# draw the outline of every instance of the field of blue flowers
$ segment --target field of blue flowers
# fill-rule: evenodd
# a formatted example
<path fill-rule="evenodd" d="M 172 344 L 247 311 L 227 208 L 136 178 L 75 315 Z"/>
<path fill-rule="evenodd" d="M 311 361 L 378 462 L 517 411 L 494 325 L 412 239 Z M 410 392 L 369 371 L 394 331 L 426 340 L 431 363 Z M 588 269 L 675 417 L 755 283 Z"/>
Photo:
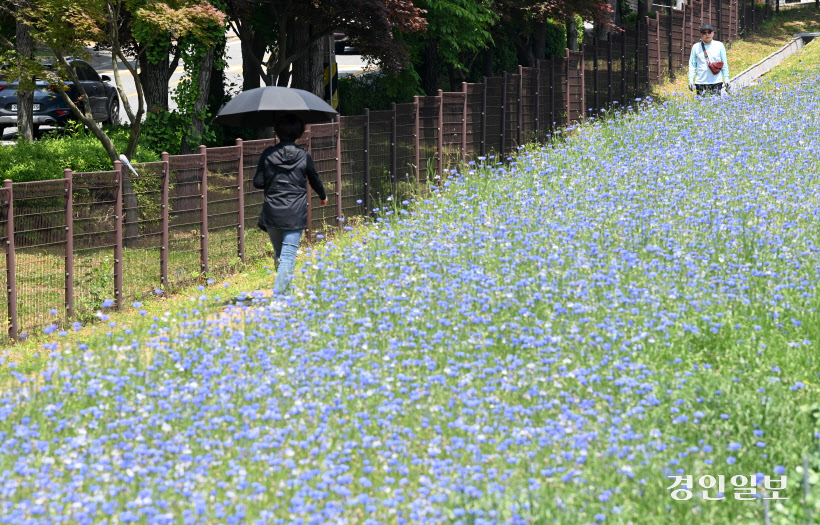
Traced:
<path fill-rule="evenodd" d="M 820 327 L 818 285 L 820 238 L 820 69 L 793 81 L 751 89 L 736 96 L 633 103 L 634 109 L 579 127 L 545 147 L 527 147 L 509 164 L 490 157 L 444 179 L 440 188 L 406 207 L 387 209 L 375 223 L 306 252 L 288 305 L 270 305 L 256 292 L 228 308 L 203 298 L 132 331 L 114 327 L 107 341 L 76 345 L 49 342 L 50 366 L 34 378 L 15 373 L 17 385 L 0 392 L 0 521 L 4 523 L 612 523 L 764 523 L 764 507 L 772 523 L 797 523 L 818 515 L 816 488 L 805 497 L 803 477 L 817 485 Z M 725 499 L 672 500 L 669 475 L 726 476 Z M 788 476 L 787 500 L 735 500 L 729 477 Z"/>

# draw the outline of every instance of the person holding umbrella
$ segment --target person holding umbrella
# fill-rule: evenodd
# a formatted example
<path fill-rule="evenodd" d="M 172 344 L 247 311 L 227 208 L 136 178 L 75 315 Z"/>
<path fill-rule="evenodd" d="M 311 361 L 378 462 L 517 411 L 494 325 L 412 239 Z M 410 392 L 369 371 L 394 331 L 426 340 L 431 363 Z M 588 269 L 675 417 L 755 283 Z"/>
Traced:
<path fill-rule="evenodd" d="M 720 93 L 721 89 L 725 86 L 727 93 L 729 89 L 729 69 L 725 46 L 719 41 L 713 39 L 714 29 L 711 24 L 704 23 L 700 29 L 701 41 L 694 44 L 690 53 L 688 81 L 690 90 L 696 90 L 699 96 L 705 92 L 714 93 Z"/>
<path fill-rule="evenodd" d="M 323 185 L 316 171 L 312 157 L 295 143 L 304 132 L 305 125 L 299 117 L 292 113 L 285 113 L 275 122 L 274 130 L 280 141 L 277 145 L 266 149 L 261 155 L 253 183 L 256 188 L 264 189 L 264 199 L 258 223 L 259 228 L 268 233 L 275 253 L 277 272 L 274 287 L 274 295 L 286 294 L 295 269 L 295 260 L 302 233 L 307 226 L 307 200 L 308 194 L 307 183 L 318 195 L 323 206 L 327 203 L 327 196 Z"/>

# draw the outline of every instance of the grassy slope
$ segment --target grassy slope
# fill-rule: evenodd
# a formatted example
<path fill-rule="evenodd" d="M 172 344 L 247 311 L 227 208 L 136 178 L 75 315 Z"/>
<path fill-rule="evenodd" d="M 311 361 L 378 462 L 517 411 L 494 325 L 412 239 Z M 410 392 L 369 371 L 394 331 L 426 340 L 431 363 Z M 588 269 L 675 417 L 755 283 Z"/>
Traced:
<path fill-rule="evenodd" d="M 820 31 L 820 11 L 813 6 L 806 5 L 782 10 L 771 20 L 761 24 L 757 32 L 742 40 L 733 43 L 727 52 L 731 74 L 736 75 L 768 56 L 792 40 L 794 34 L 800 32 L 813 32 Z M 682 92 L 687 91 L 687 70 L 678 73 L 674 81 L 668 81 L 652 88 L 655 96 L 667 96 L 677 91 Z"/>

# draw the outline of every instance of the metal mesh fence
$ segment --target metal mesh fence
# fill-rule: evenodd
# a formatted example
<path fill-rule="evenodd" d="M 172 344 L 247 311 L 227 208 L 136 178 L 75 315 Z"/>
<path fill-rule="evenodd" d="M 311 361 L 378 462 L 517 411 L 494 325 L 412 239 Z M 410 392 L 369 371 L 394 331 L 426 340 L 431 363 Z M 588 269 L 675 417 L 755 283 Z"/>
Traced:
<path fill-rule="evenodd" d="M 328 201 L 327 205 L 322 206 L 318 196 L 310 189 L 308 193 L 311 205 L 310 235 L 324 234 L 326 229 L 330 227 L 335 228 L 337 224 L 336 206 L 340 188 L 337 188 L 336 177 L 336 144 L 338 129 L 337 123 L 311 125 L 310 136 L 310 153 L 313 158 L 316 170 L 326 190 Z"/>
<path fill-rule="evenodd" d="M 205 159 L 202 155 L 201 154 L 169 156 L 169 192 L 170 196 L 168 258 L 168 285 L 172 288 L 192 283 L 200 278 L 203 270 L 201 261 L 203 232 L 201 227 L 202 209 L 202 173 L 205 168 Z"/>
<path fill-rule="evenodd" d="M 499 153 L 502 147 L 503 123 L 502 117 L 504 112 L 502 102 L 504 77 L 488 77 L 486 80 L 486 121 L 485 150 L 489 156 L 490 152 Z"/>
<path fill-rule="evenodd" d="M 116 241 L 115 233 L 116 229 L 115 206 L 118 171 L 73 173 L 73 218 L 74 294 L 74 312 L 80 318 L 88 317 L 96 311 L 104 300 L 114 298 L 114 260 Z"/>
<path fill-rule="evenodd" d="M 459 165 L 462 159 L 462 140 L 464 137 L 464 120 L 463 115 L 466 98 L 466 94 L 462 92 L 444 92 L 441 99 L 443 120 L 441 124 L 442 128 L 442 138 L 443 142 L 442 146 L 444 169 L 456 169 Z"/>
<path fill-rule="evenodd" d="M 567 51 L 567 58 L 567 105 L 568 119 L 571 121 L 578 121 L 582 119 L 584 114 L 585 108 L 584 100 L 585 96 L 584 88 L 583 55 L 583 51 Z"/>
<path fill-rule="evenodd" d="M 123 211 L 124 215 L 123 250 L 123 298 L 127 300 L 140 300 L 162 286 L 161 272 L 162 234 L 162 193 L 164 179 L 167 175 L 167 165 L 164 161 L 151 163 L 133 164 L 137 176 L 123 168 Z"/>
<path fill-rule="evenodd" d="M 10 321 L 8 309 L 8 303 L 7 299 L 8 295 L 7 264 L 7 260 L 9 247 L 7 233 L 7 222 L 10 197 L 9 191 L 5 187 L 0 187 L 0 243 L 4 248 L 0 253 L 0 292 L 0 324 L 3 334 L 8 333 L 8 325 Z M 0 341 L 4 336 L 0 334 Z"/>
<path fill-rule="evenodd" d="M 518 74 L 506 75 L 506 76 L 506 85 L 505 116 L 504 120 L 505 124 L 504 141 L 503 149 L 502 153 L 507 153 L 520 144 L 520 129 L 519 125 L 520 113 L 520 88 L 521 76 Z"/>
<path fill-rule="evenodd" d="M 402 189 L 403 184 L 415 184 L 417 177 L 417 171 L 415 155 L 416 133 L 416 106 L 413 102 L 395 105 L 396 117 L 396 170 L 397 192 L 398 196 L 408 193 L 406 189 Z"/>
<path fill-rule="evenodd" d="M 341 147 L 342 210 L 344 218 L 366 214 L 364 206 L 365 196 L 367 189 L 365 185 L 365 132 L 366 118 L 362 116 L 340 117 Z"/>
<path fill-rule="evenodd" d="M 370 199 L 374 207 L 380 207 L 386 203 L 386 199 L 395 193 L 391 173 L 392 159 L 392 145 L 393 121 L 395 114 L 391 109 L 382 111 L 369 111 L 370 127 L 370 142 L 369 146 L 370 162 L 369 166 L 370 172 Z"/>
<path fill-rule="evenodd" d="M 438 167 L 439 155 L 438 146 L 440 126 L 439 117 L 439 113 L 441 101 L 440 97 L 418 97 L 419 115 L 419 159 L 420 161 L 419 182 L 424 183 L 435 176 L 438 172 Z"/>
<path fill-rule="evenodd" d="M 13 218 L 16 265 L 17 301 L 19 320 L 18 328 L 21 334 L 30 334 L 63 318 L 65 305 L 66 201 L 68 194 L 66 180 L 42 181 L 19 183 L 14 186 L 13 195 L 14 201 Z M 55 315 L 51 311 L 59 312 L 60 318 Z"/>
<path fill-rule="evenodd" d="M 227 147 L 208 148 L 206 156 L 207 164 L 207 200 L 208 222 L 208 274 L 220 273 L 236 265 L 238 257 L 239 216 L 238 209 L 240 177 L 239 172 L 239 162 L 242 148 L 236 145 Z"/>
<path fill-rule="evenodd" d="M 521 69 L 521 108 L 520 112 L 521 118 L 520 122 L 522 142 L 527 143 L 537 140 L 536 131 L 538 123 L 538 72 L 536 68 L 531 68 L 525 67 Z"/>
<path fill-rule="evenodd" d="M 467 84 L 467 102 L 466 115 L 467 125 L 466 152 L 468 157 L 473 157 L 481 155 L 482 151 L 483 133 L 483 118 L 482 118 L 484 94 L 484 84 Z"/>

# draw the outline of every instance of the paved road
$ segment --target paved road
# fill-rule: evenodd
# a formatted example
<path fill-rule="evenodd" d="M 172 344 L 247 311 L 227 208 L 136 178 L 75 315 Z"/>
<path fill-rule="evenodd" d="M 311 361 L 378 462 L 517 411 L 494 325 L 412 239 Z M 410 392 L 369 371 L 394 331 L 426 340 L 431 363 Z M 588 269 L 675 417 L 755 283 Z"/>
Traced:
<path fill-rule="evenodd" d="M 241 90 L 242 80 L 242 70 L 241 45 L 239 39 L 231 31 L 228 35 L 227 50 L 227 61 L 226 80 L 229 92 L 236 93 Z M 337 55 L 337 62 L 340 76 L 360 74 L 366 70 L 368 66 L 352 48 L 348 47 L 349 54 Z M 92 55 L 90 63 L 101 75 L 108 75 L 113 78 L 113 73 L 110 53 L 91 51 Z M 120 61 L 119 68 L 125 92 L 135 112 L 136 109 L 136 89 L 133 79 Z M 178 67 L 173 73 L 169 82 L 169 91 L 173 90 L 183 77 L 184 71 L 182 67 Z M 16 128 L 6 128 L 3 138 L 5 142 L 16 137 Z M 122 121 L 127 121 L 127 117 L 121 101 L 120 116 Z M 169 97 L 171 109 L 177 108 L 175 102 Z M 41 131 L 47 131 L 54 128 L 43 126 Z"/>

